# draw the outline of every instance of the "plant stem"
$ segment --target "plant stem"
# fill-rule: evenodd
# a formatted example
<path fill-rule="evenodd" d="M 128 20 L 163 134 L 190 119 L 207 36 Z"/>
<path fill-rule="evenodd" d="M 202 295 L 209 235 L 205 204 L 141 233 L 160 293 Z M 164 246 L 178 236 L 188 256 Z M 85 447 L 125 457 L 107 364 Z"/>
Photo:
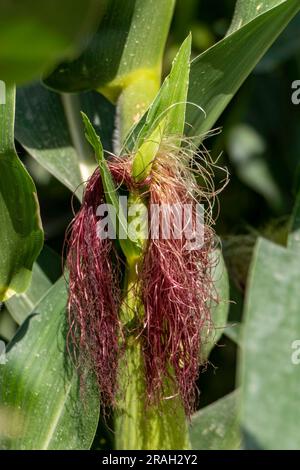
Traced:
<path fill-rule="evenodd" d="M 141 338 L 136 335 L 136 329 L 133 334 L 128 336 L 126 343 L 126 351 L 120 365 L 120 392 L 118 400 L 118 407 L 115 418 L 116 440 L 116 450 L 144 450 L 149 449 L 156 450 L 163 449 L 167 450 L 184 449 L 190 449 L 188 430 L 185 414 L 181 403 L 178 397 L 163 400 L 159 406 L 150 406 L 145 404 L 145 373 L 142 354 Z M 121 309 L 121 320 L 123 324 L 136 321 L 142 323 L 144 312 L 137 291 L 138 278 L 135 265 L 127 269 L 125 280 L 125 288 L 126 296 Z M 173 384 L 169 384 L 168 391 L 168 395 L 172 395 Z"/>

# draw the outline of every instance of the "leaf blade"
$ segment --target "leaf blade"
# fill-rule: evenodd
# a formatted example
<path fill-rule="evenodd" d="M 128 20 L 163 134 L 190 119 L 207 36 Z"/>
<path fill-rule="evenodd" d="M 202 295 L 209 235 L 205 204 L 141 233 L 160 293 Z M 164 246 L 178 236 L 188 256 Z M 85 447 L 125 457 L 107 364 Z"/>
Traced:
<path fill-rule="evenodd" d="M 120 0 L 114 0 L 110 2 L 104 18 L 97 32 L 91 39 L 82 55 L 76 61 L 61 64 L 45 81 L 47 85 L 60 91 L 70 92 L 101 88 L 102 93 L 113 101 L 117 99 L 122 89 L 127 88 L 132 82 L 140 80 L 142 76 L 146 83 L 155 81 L 156 89 L 159 85 L 162 55 L 174 6 L 174 0 L 139 0 L 127 2 Z M 147 48 L 143 47 L 147 42 Z M 147 90 L 143 89 L 146 95 Z"/>
<path fill-rule="evenodd" d="M 132 131 L 124 146 L 135 147 L 136 153 L 133 163 L 133 175 L 137 180 L 141 180 L 145 178 L 151 169 L 151 164 L 161 144 L 163 137 L 169 136 L 178 138 L 178 145 L 180 146 L 185 124 L 186 104 L 189 81 L 191 45 L 191 35 L 189 35 L 181 46 L 173 62 L 171 72 L 165 80 L 160 89 L 155 99 L 149 108 L 147 113 Z"/>
<path fill-rule="evenodd" d="M 247 298 L 245 307 L 239 373 L 239 377 L 242 387 L 242 407 L 241 420 L 246 448 L 267 449 L 290 449 L 299 448 L 300 444 L 297 422 L 299 421 L 299 374 L 297 368 L 292 359 L 294 341 L 298 339 L 297 334 L 300 330 L 299 310 L 300 304 L 298 292 L 300 279 L 299 262 L 299 256 L 292 251 L 263 239 L 259 239 L 254 253 L 247 290 Z M 270 367 L 270 354 L 274 365 Z"/>
<path fill-rule="evenodd" d="M 193 450 L 235 450 L 240 449 L 241 439 L 239 428 L 239 420 L 238 416 L 239 406 L 239 395 L 237 390 L 197 412 L 192 418 L 192 422 L 190 428 L 190 436 Z"/>
<path fill-rule="evenodd" d="M 61 274 L 61 270 L 62 270 L 60 257 L 46 246 L 45 245 L 39 257 L 33 266 L 31 283 L 27 290 L 23 294 L 15 295 L 6 302 L 5 301 L 5 306 L 16 323 L 19 324 L 23 323 L 53 284 Z"/>
<path fill-rule="evenodd" d="M 65 351 L 65 311 L 67 299 L 65 281 L 62 277 L 48 292 L 32 313 L 31 317 L 24 323 L 7 350 L 7 364 L 1 365 L 0 388 L 0 413 L 11 417 L 10 435 L 5 434 L 5 429 L 1 430 L 2 447 L 9 449 L 46 449 L 50 450 L 69 449 L 88 449 L 92 443 L 97 427 L 99 415 L 99 396 L 92 384 L 86 391 L 86 403 L 82 402 L 79 393 L 78 378 L 76 369 L 66 362 Z"/>
<path fill-rule="evenodd" d="M 207 331 L 203 336 L 203 343 L 201 349 L 201 358 L 205 361 L 209 356 L 210 352 L 221 337 L 223 333 L 226 333 L 227 320 L 229 311 L 229 281 L 227 271 L 223 257 L 220 251 L 217 249 L 213 255 L 214 261 L 214 266 L 212 272 L 212 277 L 218 301 L 211 306 L 211 315 L 212 323 L 207 324 Z"/>
<path fill-rule="evenodd" d="M 123 252 L 126 257 L 128 262 L 134 264 L 141 254 L 141 248 L 128 237 L 127 222 L 126 218 L 127 214 L 125 214 L 121 203 L 120 202 L 118 191 L 116 187 L 107 163 L 105 159 L 101 141 L 89 119 L 85 113 L 81 112 L 81 113 L 85 127 L 85 134 L 88 141 L 95 152 L 99 167 L 103 186 L 107 204 L 111 206 L 111 209 L 116 213 L 117 225 L 116 230 L 119 234 L 121 230 L 123 235 L 124 236 L 117 238 Z"/>
<path fill-rule="evenodd" d="M 30 282 L 32 266 L 43 246 L 43 232 L 39 212 L 39 206 L 35 186 L 30 176 L 16 154 L 14 143 L 14 122 L 15 90 L 13 86 L 6 88 L 6 104 L 0 106 L 0 122 L 1 126 L 0 143 L 0 224 L 1 228 L 0 241 L 2 260 L 0 267 L 0 300 L 6 300 L 16 293 L 20 293 L 26 290 Z"/>
<path fill-rule="evenodd" d="M 266 0 L 262 3 L 261 0 L 249 0 L 246 2 L 242 0 L 237 0 L 236 3 L 234 13 L 230 27 L 227 33 L 227 35 L 239 29 L 246 24 L 260 15 L 264 13 L 274 7 L 284 2 L 286 0 Z"/>
<path fill-rule="evenodd" d="M 25 87 L 18 88 L 17 93 L 16 122 L 16 138 L 32 157 L 80 199 L 83 192 L 83 183 L 95 168 L 96 164 L 90 148 L 84 149 L 72 139 L 70 127 L 61 98 L 58 94 L 50 91 L 38 84 L 33 84 Z M 100 135 L 106 150 L 111 150 L 111 143 L 114 124 L 114 107 L 97 93 L 89 92 L 77 96 L 78 102 L 72 114 L 77 113 L 80 121 L 80 108 L 90 117 Z M 85 142 L 83 125 L 82 128 L 77 128 L 73 130 L 77 136 L 77 140 L 81 139 Z M 90 162 L 89 170 L 82 172 L 81 162 L 86 167 L 88 163 L 88 157 Z M 84 151 L 88 155 L 83 155 Z"/>
<path fill-rule="evenodd" d="M 199 141 L 213 127 L 223 111 L 239 88 L 266 51 L 293 17 L 299 12 L 300 6 L 298 0 L 284 0 L 272 8 L 257 16 L 193 60 L 191 64 L 190 83 L 188 101 L 201 106 L 206 113 L 206 117 L 200 114 L 196 108 L 189 106 L 187 110 L 187 118 L 186 135 L 199 136 Z"/>

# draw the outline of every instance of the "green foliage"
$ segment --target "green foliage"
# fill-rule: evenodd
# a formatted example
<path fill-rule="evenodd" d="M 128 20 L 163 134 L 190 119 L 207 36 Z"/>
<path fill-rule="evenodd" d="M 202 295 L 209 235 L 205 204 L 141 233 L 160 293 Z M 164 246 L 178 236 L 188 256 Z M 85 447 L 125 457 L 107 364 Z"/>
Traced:
<path fill-rule="evenodd" d="M 139 135 L 139 140 L 149 136 L 150 131 L 161 121 L 165 119 L 163 130 L 164 135 L 182 135 L 184 130 L 186 102 L 189 83 L 191 44 L 191 36 L 188 36 L 182 45 L 173 63 L 172 69 L 169 75 L 165 80 L 155 100 L 149 109 L 145 122 Z"/>
<path fill-rule="evenodd" d="M 59 277 L 61 273 L 61 261 L 59 256 L 55 252 L 44 246 L 44 247 L 38 259 L 33 265 L 31 282 L 29 287 L 24 293 L 15 295 L 8 300 L 5 304 L 6 307 L 14 321 L 20 326 L 32 312 L 36 306 L 52 285 Z"/>
<path fill-rule="evenodd" d="M 121 0 L 112 0 L 109 4 L 105 15 L 97 32 L 86 46 L 81 56 L 74 61 L 64 62 L 45 80 L 48 85 L 57 90 L 70 92 L 93 89 L 99 89 L 111 99 L 115 101 L 123 89 L 128 87 L 134 81 L 144 78 L 149 87 L 154 80 L 154 86 L 159 87 L 161 63 L 164 46 L 167 36 L 174 5 L 174 0 L 130 0 L 125 2 Z"/>
<path fill-rule="evenodd" d="M 227 321 L 229 310 L 229 304 L 230 300 L 229 293 L 229 282 L 226 267 L 221 252 L 217 249 L 214 253 L 214 266 L 212 274 L 212 278 L 214 282 L 217 300 L 211 307 L 212 324 L 207 325 L 207 331 L 204 327 L 203 342 L 201 352 L 202 360 L 206 360 L 208 358 L 211 351 L 215 345 L 220 339 L 224 331 L 227 331 Z"/>
<path fill-rule="evenodd" d="M 7 342 L 9 342 L 14 336 L 17 330 L 17 324 L 6 307 L 4 307 L 1 312 L 0 315 L 0 323 L 1 341 L 3 340 Z"/>
<path fill-rule="evenodd" d="M 271 216 L 291 213 L 291 179 L 299 168 L 299 116 L 291 120 L 290 136 L 283 139 L 284 155 L 276 147 L 276 135 L 285 130 L 278 104 L 265 101 L 270 77 L 253 75 L 226 112 L 222 113 L 250 74 L 273 70 L 272 80 L 279 81 L 276 69 L 300 47 L 293 38 L 298 26 L 300 5 L 298 0 L 237 0 L 233 19 L 220 27 L 218 12 L 213 12 L 212 27 L 204 41 L 188 37 L 181 46 L 168 76 L 163 67 L 163 55 L 175 2 L 166 0 L 97 0 L 42 3 L 32 0 L 15 3 L 0 1 L 0 79 L 20 83 L 43 76 L 45 84 L 31 83 L 18 88 L 16 110 L 14 85 L 7 85 L 6 104 L 0 106 L 0 298 L 0 337 L 7 342 L 6 362 L 0 365 L 0 444 L 3 449 L 90 449 L 97 430 L 95 448 L 101 447 L 102 431 L 99 400 L 93 377 L 87 378 L 83 401 L 77 372 L 66 350 L 66 317 L 67 285 L 61 275 L 60 256 L 45 247 L 38 258 L 43 242 L 36 187 L 16 152 L 14 138 L 18 143 L 18 150 L 32 171 L 32 156 L 39 166 L 54 177 L 46 188 L 39 182 L 39 195 L 46 192 L 42 197 L 47 236 L 60 251 L 67 223 L 55 219 L 60 231 L 58 239 L 51 237 L 52 222 L 47 213 L 55 193 L 58 213 L 65 211 L 59 205 L 65 187 L 81 199 L 85 182 L 99 163 L 107 201 L 118 210 L 117 191 L 107 167 L 105 150 L 120 155 L 125 149 L 136 153 L 133 170 L 136 181 L 144 176 L 158 149 L 163 136 L 188 136 L 200 142 L 221 117 L 226 131 L 213 141 L 212 156 L 227 148 L 228 163 L 234 167 L 233 190 L 221 197 L 221 222 L 217 227 L 218 233 L 232 234 L 244 216 L 244 207 L 265 214 L 265 204 Z M 130 342 L 124 358 L 131 380 L 119 404 L 112 440 L 118 449 L 140 448 L 247 449 L 299 449 L 299 368 L 297 352 L 300 302 L 298 293 L 300 280 L 299 229 L 300 199 L 298 194 L 291 219 L 278 230 L 275 223 L 249 229 L 254 239 L 263 231 L 270 240 L 259 237 L 254 250 L 244 260 L 242 236 L 234 256 L 225 258 L 229 268 L 228 273 L 221 253 L 216 251 L 219 262 L 212 273 L 219 302 L 211 307 L 214 328 L 204 332 L 202 359 L 215 360 L 223 342 L 223 332 L 231 339 L 230 348 L 238 347 L 238 391 L 224 385 L 213 391 L 220 399 L 197 411 L 193 417 L 189 431 L 180 400 L 165 400 L 159 409 L 145 410 L 145 404 L 139 398 L 144 387 L 142 356 L 136 341 Z M 179 2 L 165 64 L 170 64 L 178 45 L 171 41 L 181 41 L 192 29 L 199 32 L 199 24 L 191 23 L 197 14 L 196 1 Z M 141 249 L 125 239 L 120 245 L 129 263 L 142 255 Z M 120 312 L 128 322 L 133 311 L 140 311 L 140 306 L 130 292 L 127 307 Z M 257 68 L 258 62 L 293 18 L 293 22 Z M 225 37 L 198 56 L 194 52 L 223 34 Z M 271 165 L 265 148 L 266 136 L 274 140 Z M 258 119 L 263 107 L 270 108 L 269 123 Z M 257 95 L 248 91 L 257 81 L 264 92 Z M 238 262 L 242 277 L 236 278 L 230 262 Z M 55 178 L 62 184 L 47 193 Z M 205 389 L 205 374 L 200 374 L 199 385 Z M 286 247 L 282 233 L 287 233 L 287 225 L 290 231 Z M 299 60 L 290 69 L 300 71 Z M 167 77 L 160 87 L 162 69 Z M 202 32 L 206 29 L 204 10 Z M 130 284 L 127 271 L 123 278 Z M 120 381 L 128 380 L 120 372 Z M 285 177 L 288 186 L 280 184 Z"/>
<path fill-rule="evenodd" d="M 299 0 L 286 0 L 280 2 L 276 1 L 274 7 L 262 14 L 256 9 L 257 15 L 249 14 L 247 18 L 249 22 L 243 22 L 244 14 L 242 6 L 237 10 L 234 22 L 235 26 L 234 30 L 222 40 L 199 56 L 194 59 L 191 65 L 191 71 L 188 101 L 203 107 L 205 114 L 199 112 L 195 106 L 188 106 L 186 119 L 188 126 L 186 130 L 188 135 L 200 136 L 199 141 L 213 127 L 223 111 L 244 81 L 263 55 L 290 21 L 300 9 Z M 241 1 L 239 5 L 245 5 L 245 1 Z M 238 24 L 240 28 L 236 29 Z"/>
<path fill-rule="evenodd" d="M 190 435 L 193 449 L 198 450 L 236 450 L 240 449 L 241 443 L 241 438 L 239 424 L 238 409 L 239 393 L 236 391 L 197 412 L 193 417 L 190 428 Z"/>
<path fill-rule="evenodd" d="M 2 449 L 21 449 L 25 450 L 36 449 L 50 450 L 69 449 L 87 449 L 91 446 L 97 427 L 99 416 L 99 400 L 92 378 L 88 378 L 84 391 L 86 400 L 81 399 L 79 381 L 77 371 L 68 358 L 65 341 L 66 333 L 66 309 L 67 294 L 65 281 L 62 277 L 47 292 L 18 331 L 12 342 L 8 345 L 5 364 L 0 365 L 0 412 L 1 422 L 7 423 L 1 427 L 0 440 Z"/>
<path fill-rule="evenodd" d="M 185 119 L 187 92 L 189 84 L 189 67 L 191 48 L 191 37 L 189 36 L 183 44 L 174 60 L 170 74 L 165 80 L 156 98 L 150 107 L 144 120 L 141 121 L 133 133 L 137 141 L 135 145 L 137 152 L 133 164 L 133 174 L 135 178 L 144 179 L 151 168 L 151 164 L 159 148 L 163 138 L 169 136 L 179 136 L 183 134 Z"/>
<path fill-rule="evenodd" d="M 82 194 L 82 184 L 96 166 L 96 162 L 91 150 L 85 139 L 83 126 L 80 115 L 80 109 L 89 115 L 97 130 L 106 149 L 110 151 L 112 142 L 114 108 L 103 98 L 95 92 L 91 92 L 72 96 L 66 104 L 66 98 L 48 90 L 38 84 L 34 84 L 25 87 L 19 88 L 17 92 L 16 123 L 15 137 L 32 157 L 56 178 L 80 198 Z"/>
<path fill-rule="evenodd" d="M 161 75 L 162 57 L 175 2 L 174 0 L 118 0 L 111 0 L 104 17 L 97 32 L 86 45 L 81 56 L 76 60 L 62 63 L 45 81 L 47 85 L 57 90 L 69 92 L 96 89 L 114 103 L 118 102 L 118 112 L 121 117 L 119 121 L 119 133 L 120 145 L 124 140 L 129 130 L 133 124 L 137 122 L 154 98 L 159 89 Z"/>
<path fill-rule="evenodd" d="M 106 161 L 104 155 L 102 144 L 100 139 L 88 118 L 87 115 L 82 112 L 82 116 L 85 127 L 85 135 L 87 140 L 94 150 L 99 167 L 104 190 L 106 202 L 112 206 L 116 212 L 118 221 L 116 229 L 118 234 L 120 229 L 126 238 L 127 232 L 127 227 L 125 215 L 122 207 L 119 201 L 119 195 Z M 138 246 L 127 237 L 126 239 L 119 239 L 120 245 L 127 259 L 127 262 L 130 264 L 140 257 L 141 251 Z"/>
<path fill-rule="evenodd" d="M 0 301 L 6 300 L 16 293 L 24 292 L 30 284 L 32 266 L 42 247 L 43 241 L 43 232 L 40 219 L 38 199 L 34 183 L 16 154 L 14 143 L 14 117 L 15 91 L 13 87 L 7 87 L 6 94 L 6 104 L 0 106 L 0 124 L 1 128 L 0 139 L 0 224 L 1 228 L 0 237 L 1 260 L 0 269 Z"/>
<path fill-rule="evenodd" d="M 237 0 L 236 2 L 234 14 L 231 25 L 227 34 L 231 34 L 233 32 L 237 30 L 260 15 L 277 6 L 286 0 L 264 0 L 263 2 L 260 0 L 249 0 L 246 2 L 243 0 Z"/>
<path fill-rule="evenodd" d="M 242 387 L 241 408 L 242 412 L 241 421 L 245 447 L 252 449 L 299 449 L 300 445 L 298 429 L 299 415 L 298 401 L 299 389 L 299 368 L 293 359 L 295 341 L 299 340 L 300 322 L 299 312 L 300 306 L 300 301 L 298 293 L 300 278 L 300 259 L 299 252 L 280 247 L 263 239 L 259 239 L 253 257 L 248 286 L 244 317 L 244 323 L 242 341 L 242 352 L 240 368 L 240 380 Z"/>
<path fill-rule="evenodd" d="M 0 22 L 0 59 L 1 79 L 11 82 L 23 82 L 38 76 L 45 71 L 49 71 L 60 59 L 67 57 L 73 57 L 86 34 L 94 30 L 104 11 L 105 0 L 63 0 L 51 0 L 51 2 L 43 2 L 36 0 L 22 0 L 22 2 L 15 2 L 0 0 L 1 15 Z"/>

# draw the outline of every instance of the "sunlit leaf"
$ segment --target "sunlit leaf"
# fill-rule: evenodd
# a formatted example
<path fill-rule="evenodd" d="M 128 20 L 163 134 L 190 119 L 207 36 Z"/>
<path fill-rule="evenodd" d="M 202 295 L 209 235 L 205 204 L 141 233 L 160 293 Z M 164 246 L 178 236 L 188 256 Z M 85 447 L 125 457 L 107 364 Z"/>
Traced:
<path fill-rule="evenodd" d="M 245 3 L 245 0 L 236 0 L 235 9 L 231 25 L 229 29 L 227 34 L 231 34 L 233 32 L 237 30 L 258 16 L 264 13 L 280 4 L 286 0 L 247 0 Z"/>
<path fill-rule="evenodd" d="M 30 314 L 55 281 L 56 281 L 61 274 L 62 264 L 60 257 L 54 252 L 45 246 L 38 259 L 33 266 L 31 283 L 28 289 L 22 294 L 17 294 L 10 298 L 5 304 L 6 307 L 13 319 L 20 325 Z"/>
<path fill-rule="evenodd" d="M 171 0 L 130 0 L 125 2 L 121 0 L 112 0 L 109 4 L 105 15 L 97 32 L 88 43 L 82 55 L 76 60 L 62 63 L 45 81 L 47 85 L 57 90 L 70 92 L 84 90 L 97 89 L 114 103 L 118 103 L 118 115 L 115 142 L 119 150 L 132 126 L 138 121 L 154 98 L 159 89 L 160 84 L 163 52 L 169 28 L 175 1 Z"/>
<path fill-rule="evenodd" d="M 132 82 L 142 78 L 146 79 L 149 86 L 159 87 L 160 78 L 161 60 L 174 6 L 174 0 L 130 0 L 125 2 L 121 0 L 111 0 L 97 33 L 93 36 L 80 57 L 74 61 L 64 62 L 46 79 L 46 84 L 61 91 L 77 91 L 101 88 L 102 92 L 113 100 L 117 98 L 122 89 L 129 86 Z M 144 96 L 149 91 L 144 88 Z"/>
<path fill-rule="evenodd" d="M 157 96 L 148 111 L 146 115 L 139 123 L 133 131 L 126 144 L 128 146 L 135 146 L 137 153 L 133 163 L 133 175 L 140 180 L 146 177 L 146 171 L 150 171 L 152 162 L 160 146 L 163 137 L 169 136 L 182 136 L 185 123 L 186 103 L 189 81 L 189 66 L 191 50 L 191 35 L 184 42 L 178 52 L 174 60 L 170 74 L 165 80 Z M 181 143 L 179 138 L 179 145 Z"/>

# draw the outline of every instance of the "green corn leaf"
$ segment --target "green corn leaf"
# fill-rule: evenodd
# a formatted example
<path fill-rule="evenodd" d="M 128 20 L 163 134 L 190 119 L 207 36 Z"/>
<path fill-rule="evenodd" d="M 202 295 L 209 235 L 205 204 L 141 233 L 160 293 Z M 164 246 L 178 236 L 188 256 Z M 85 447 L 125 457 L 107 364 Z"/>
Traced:
<path fill-rule="evenodd" d="M 105 149 L 110 151 L 114 124 L 114 107 L 96 92 L 85 93 L 61 98 L 59 94 L 50 91 L 38 84 L 17 88 L 16 122 L 16 138 L 33 158 L 80 198 L 82 197 L 83 187 L 82 183 L 88 178 L 96 166 L 94 156 L 84 137 L 84 129 L 80 114 L 81 109 L 89 116 L 101 138 Z"/>
<path fill-rule="evenodd" d="M 99 167 L 101 175 L 102 182 L 104 189 L 106 200 L 109 204 L 112 204 L 115 209 L 119 211 L 118 193 L 113 180 L 112 176 L 110 172 L 106 161 L 104 157 L 104 153 L 102 144 L 100 139 L 86 114 L 81 111 L 81 115 L 84 123 L 85 129 L 85 135 L 87 140 L 95 152 L 95 154 Z M 124 216 L 121 219 L 123 222 Z"/>
<path fill-rule="evenodd" d="M 204 109 L 206 116 L 194 106 L 188 106 L 187 111 L 187 119 L 186 134 L 196 136 L 201 140 L 204 134 L 212 128 L 221 114 L 241 85 L 265 53 L 289 22 L 300 11 L 300 4 L 298 0 L 288 0 L 272 2 L 247 2 L 241 1 L 235 17 L 233 32 L 192 61 L 191 65 L 190 82 L 188 101 L 200 106 Z M 263 13 L 259 14 L 261 10 L 256 10 L 257 15 L 254 15 L 253 5 L 262 4 Z M 245 4 L 252 4 L 248 14 L 243 14 Z M 269 6 L 275 5 L 265 11 L 264 3 Z M 236 29 L 238 25 L 242 26 Z"/>
<path fill-rule="evenodd" d="M 46 293 L 61 274 L 62 268 L 62 263 L 60 257 L 45 245 L 38 259 L 33 266 L 31 283 L 28 289 L 22 294 L 15 295 L 5 302 L 5 306 L 16 323 L 20 325 L 30 314 Z"/>
<path fill-rule="evenodd" d="M 100 169 L 102 180 L 106 196 L 109 201 L 114 205 L 116 205 L 117 197 L 117 192 L 110 172 L 106 161 L 104 157 L 104 153 L 102 144 L 100 139 L 91 123 L 89 119 L 85 113 L 81 112 L 81 115 L 84 123 L 85 129 L 85 136 L 90 145 L 94 149 L 96 158 Z"/>
<path fill-rule="evenodd" d="M 125 2 L 121 0 L 112 0 L 109 4 L 105 15 L 96 34 L 91 39 L 81 56 L 77 60 L 62 63 L 45 81 L 51 87 L 60 91 L 70 92 L 100 88 L 103 93 L 113 101 L 117 99 L 123 88 L 130 86 L 134 81 L 145 80 L 150 87 L 152 83 L 156 91 L 159 86 L 162 55 L 174 6 L 174 0 L 129 0 Z M 144 97 L 148 90 L 144 89 Z"/>
<path fill-rule="evenodd" d="M 165 117 L 157 126 L 151 135 L 140 146 L 137 150 L 135 157 L 133 161 L 132 170 L 132 174 L 136 182 L 143 181 L 147 177 L 151 170 L 152 163 L 156 155 L 159 150 L 163 136 L 163 131 L 165 123 Z"/>
<path fill-rule="evenodd" d="M 179 136 L 179 143 L 184 130 L 186 104 L 189 81 L 189 66 L 191 50 L 191 36 L 188 36 L 182 45 L 173 63 L 172 69 L 169 75 L 165 80 L 156 98 L 150 107 L 145 118 L 135 128 L 126 145 L 132 146 L 135 139 L 137 141 L 135 145 L 137 152 L 133 164 L 133 174 L 137 180 L 144 178 L 151 168 L 151 164 L 159 148 L 162 138 L 167 135 L 174 136 Z M 134 140 L 130 143 L 131 137 Z"/>
<path fill-rule="evenodd" d="M 0 365 L 0 418 L 6 425 L 1 427 L 0 436 L 1 447 L 5 449 L 29 450 L 34 449 L 48 450 L 73 449 L 89 449 L 95 434 L 99 417 L 99 404 L 98 393 L 93 385 L 85 385 L 84 396 L 80 396 L 80 389 L 77 372 L 67 359 L 65 340 L 66 323 L 65 325 L 67 295 L 65 283 L 63 277 L 51 288 L 19 330 L 7 349 L 6 358 L 6 364 Z"/>
<path fill-rule="evenodd" d="M 14 121 L 15 91 L 14 87 L 10 86 L 6 90 L 6 104 L 0 106 L 0 228 L 0 249 L 1 253 L 0 276 L 0 301 L 6 300 L 16 293 L 24 292 L 30 283 L 32 267 L 43 245 L 43 232 L 40 219 L 38 200 L 34 183 L 16 154 L 14 143 Z"/>
<path fill-rule="evenodd" d="M 235 10 L 231 24 L 227 34 L 231 34 L 233 32 L 237 30 L 258 16 L 262 14 L 276 6 L 284 2 L 286 0 L 247 0 L 247 3 L 243 0 L 236 0 Z"/>
<path fill-rule="evenodd" d="M 241 446 L 241 438 L 239 426 L 239 408 L 238 401 L 239 395 L 237 390 L 197 412 L 192 418 L 192 422 L 190 428 L 190 436 L 193 450 L 238 450 Z"/>
<path fill-rule="evenodd" d="M 13 319 L 20 325 L 28 316 L 31 313 L 35 306 L 41 298 L 48 290 L 51 286 L 51 283 L 40 267 L 36 262 L 33 266 L 31 283 L 29 287 L 25 293 L 17 295 L 15 295 L 8 300 L 5 304 Z"/>
<path fill-rule="evenodd" d="M 241 418 L 245 447 L 252 449 L 299 449 L 300 445 L 299 424 L 300 419 L 299 400 L 299 363 L 300 301 L 299 294 L 300 272 L 300 258 L 299 254 L 263 239 L 259 239 L 254 252 L 247 289 L 247 297 L 244 314 L 244 324 L 243 328 L 239 378 L 242 386 L 242 411 Z"/>
<path fill-rule="evenodd" d="M 59 61 L 66 57 L 74 57 L 86 35 L 96 28 L 104 11 L 105 0 L 58 0 L 52 0 L 48 2 L 42 2 L 38 0 L 24 0 L 17 2 L 0 0 L 1 15 L 0 20 L 0 62 L 1 78 L 8 82 L 15 82 L 20 83 L 31 79 L 52 68 Z"/>
<path fill-rule="evenodd" d="M 118 103 L 118 114 L 115 142 L 118 142 L 118 148 L 122 145 L 132 125 L 138 121 L 154 98 L 159 89 L 160 84 L 163 52 L 170 24 L 175 1 L 168 0 L 111 0 L 104 18 L 97 32 L 87 45 L 83 53 L 77 60 L 62 63 L 45 81 L 48 86 L 61 91 L 76 91 L 97 89 L 105 96 L 114 103 Z"/>
<path fill-rule="evenodd" d="M 122 250 L 126 257 L 129 264 L 135 263 L 141 254 L 141 250 L 136 243 L 132 242 L 128 237 L 126 215 L 123 210 L 122 206 L 119 201 L 119 195 L 106 161 L 104 155 L 102 144 L 100 139 L 86 114 L 82 112 L 81 113 L 85 127 L 86 133 L 86 138 L 94 150 L 99 167 L 107 204 L 112 205 L 117 215 L 117 221 L 118 223 L 116 229 L 117 235 L 122 231 L 123 237 L 118 237 L 118 241 L 120 244 Z"/>
<path fill-rule="evenodd" d="M 177 55 L 174 60 L 170 74 L 165 80 L 155 100 L 149 109 L 145 122 L 139 134 L 139 140 L 149 135 L 162 119 L 165 118 L 165 121 L 163 130 L 164 134 L 171 135 L 175 134 L 181 136 L 183 133 L 185 121 L 185 114 L 187 95 L 189 83 L 191 44 L 191 35 L 189 35 L 183 43 L 179 50 Z"/>

